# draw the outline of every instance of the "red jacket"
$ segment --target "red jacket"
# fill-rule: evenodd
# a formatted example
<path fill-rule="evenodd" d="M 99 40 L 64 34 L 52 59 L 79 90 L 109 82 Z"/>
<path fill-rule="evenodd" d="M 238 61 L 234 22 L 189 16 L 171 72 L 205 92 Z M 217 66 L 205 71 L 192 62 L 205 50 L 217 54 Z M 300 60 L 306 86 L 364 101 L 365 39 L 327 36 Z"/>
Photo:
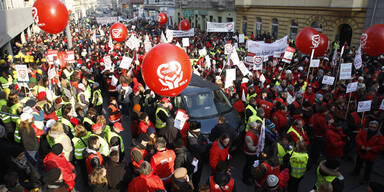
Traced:
<path fill-rule="evenodd" d="M 175 152 L 173 150 L 169 150 L 167 149 L 163 151 L 159 151 L 154 154 L 151 159 L 151 166 L 153 170 L 153 173 L 159 176 L 162 180 L 167 182 L 171 180 L 170 179 L 174 171 L 174 164 L 176 156 Z"/>
<path fill-rule="evenodd" d="M 76 175 L 73 171 L 75 167 L 68 161 L 65 158 L 63 153 L 59 155 L 59 156 L 51 152 L 47 154 L 43 161 L 43 165 L 46 171 L 56 167 L 60 169 L 62 173 L 62 175 L 64 182 L 69 186 L 68 191 L 72 191 L 75 185 L 75 179 Z"/>
<path fill-rule="evenodd" d="M 269 102 L 265 100 L 260 100 L 259 102 L 259 106 L 264 110 L 265 114 L 265 118 L 270 118 L 272 107 L 273 109 L 273 103 Z"/>
<path fill-rule="evenodd" d="M 141 175 L 133 179 L 129 184 L 128 188 L 128 192 L 155 192 L 159 190 L 166 190 L 162 181 L 157 175 L 150 174 L 148 175 Z"/>
<path fill-rule="evenodd" d="M 274 167 L 273 167 L 267 163 L 265 162 L 262 163 L 262 164 L 266 169 L 266 173 L 264 174 L 264 178 L 260 181 L 258 181 L 261 186 L 265 186 L 264 185 L 268 175 L 272 175 L 272 174 L 278 177 L 280 173 L 280 165 L 278 165 Z"/>
<path fill-rule="evenodd" d="M 210 192 L 232 192 L 234 187 L 234 180 L 232 177 L 229 181 L 225 186 L 220 186 L 215 183 L 213 176 L 210 176 L 209 178 Z"/>
<path fill-rule="evenodd" d="M 329 128 L 326 134 L 326 144 L 325 153 L 326 157 L 337 158 L 342 158 L 343 156 L 343 148 L 345 144 L 345 139 L 346 135 L 341 131 L 343 130 L 338 130 L 332 126 L 331 126 L 330 130 Z"/>
<path fill-rule="evenodd" d="M 242 117 L 245 109 L 245 107 L 241 99 L 237 100 L 233 105 L 234 108 Z"/>
<path fill-rule="evenodd" d="M 209 156 L 209 164 L 214 174 L 217 164 L 221 161 L 226 161 L 229 154 L 229 147 L 223 148 L 220 147 L 218 142 L 220 141 L 214 141 L 210 149 Z"/>
<path fill-rule="evenodd" d="M 320 113 L 317 113 L 313 115 L 310 120 L 310 123 L 313 124 L 313 132 L 314 136 L 318 136 L 318 137 L 322 136 L 326 136 L 325 135 L 328 129 L 328 122 L 324 114 Z"/>
<path fill-rule="evenodd" d="M 134 147 L 130 152 L 130 156 L 131 162 L 133 166 L 135 169 L 139 169 L 141 164 L 144 160 L 145 158 L 148 154 L 147 150 L 145 149 L 141 149 L 137 147 Z M 139 162 L 134 161 L 132 154 L 133 150 L 134 152 L 135 150 L 139 151 L 141 154 L 143 158 L 143 160 Z"/>
<path fill-rule="evenodd" d="M 279 110 L 277 111 L 272 115 L 273 119 L 273 122 L 276 126 L 276 130 L 281 134 L 287 127 L 288 121 L 287 116 L 283 111 Z"/>
<path fill-rule="evenodd" d="M 140 121 L 139 126 L 139 130 L 138 128 L 137 135 L 139 135 L 141 133 L 146 133 L 148 128 L 152 126 L 153 128 L 154 126 L 153 124 L 150 120 L 149 123 L 145 123 L 144 121 Z"/>
<path fill-rule="evenodd" d="M 300 136 L 302 138 L 302 142 L 303 140 L 306 144 L 308 148 L 309 145 L 309 139 L 307 135 L 304 130 L 303 128 L 302 131 L 300 131 L 294 126 L 291 127 L 295 130 L 296 130 L 296 131 Z M 291 138 L 294 143 L 297 143 L 300 139 L 295 132 L 292 131 L 287 134 L 289 134 Z"/>
<path fill-rule="evenodd" d="M 362 159 L 367 160 L 372 162 L 375 161 L 377 155 L 380 151 L 384 149 L 384 137 L 378 132 L 373 135 L 368 141 L 367 136 L 367 129 L 363 129 L 356 135 L 357 151 L 358 154 Z M 369 150 L 362 150 L 361 148 L 362 146 L 367 147 L 372 149 Z"/>

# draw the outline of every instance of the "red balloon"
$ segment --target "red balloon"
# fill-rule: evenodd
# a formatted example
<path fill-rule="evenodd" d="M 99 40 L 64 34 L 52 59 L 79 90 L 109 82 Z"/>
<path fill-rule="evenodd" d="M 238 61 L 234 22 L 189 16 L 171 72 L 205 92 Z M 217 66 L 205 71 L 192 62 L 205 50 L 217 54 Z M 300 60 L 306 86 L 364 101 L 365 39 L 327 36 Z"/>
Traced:
<path fill-rule="evenodd" d="M 184 19 L 179 23 L 178 29 L 179 27 L 179 30 L 187 31 L 188 30 L 191 28 L 190 22 L 188 20 Z"/>
<path fill-rule="evenodd" d="M 319 45 L 321 40 L 320 35 L 318 31 L 310 27 L 306 27 L 299 32 L 296 37 L 296 46 L 298 50 L 305 54 L 310 55 L 312 51 L 312 49 L 316 49 Z"/>
<path fill-rule="evenodd" d="M 33 6 L 32 11 L 32 15 L 34 19 L 34 20 L 41 29 L 48 33 L 55 34 L 59 33 L 64 30 L 67 25 L 68 20 L 69 16 L 67 9 L 63 3 L 61 1 L 57 0 L 36 0 Z"/>
<path fill-rule="evenodd" d="M 166 14 L 162 12 L 160 13 L 159 13 L 157 17 L 157 22 L 158 20 L 159 24 L 163 25 L 167 23 L 168 18 Z"/>
<path fill-rule="evenodd" d="M 314 55 L 314 57 L 320 57 L 324 56 L 324 55 L 328 49 L 328 37 L 324 34 L 320 33 L 320 42 L 318 46 L 315 50 Z"/>
<path fill-rule="evenodd" d="M 184 50 L 172 44 L 167 44 L 163 43 L 156 46 L 151 49 L 146 55 L 143 61 L 141 70 L 143 78 L 148 87 L 156 93 L 163 96 L 170 96 L 170 97 L 179 95 L 188 85 L 190 81 L 192 74 L 192 69 L 188 55 L 186 54 Z"/>
<path fill-rule="evenodd" d="M 117 41 L 120 42 L 124 41 L 127 37 L 128 35 L 128 31 L 125 25 L 119 22 L 114 24 L 113 24 L 110 29 L 110 32 L 112 39 Z"/>
<path fill-rule="evenodd" d="M 384 54 L 384 24 L 377 24 L 369 27 L 361 36 L 361 40 L 360 40 L 363 51 L 367 54 L 371 56 L 377 56 L 383 54 Z"/>

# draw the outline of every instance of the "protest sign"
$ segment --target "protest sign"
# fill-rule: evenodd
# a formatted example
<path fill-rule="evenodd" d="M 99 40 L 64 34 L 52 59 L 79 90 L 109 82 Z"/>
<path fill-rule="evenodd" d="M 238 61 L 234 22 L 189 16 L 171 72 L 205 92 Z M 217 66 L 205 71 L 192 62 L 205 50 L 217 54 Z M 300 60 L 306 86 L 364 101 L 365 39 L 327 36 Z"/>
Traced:
<path fill-rule="evenodd" d="M 187 113 L 183 110 L 179 110 L 181 109 L 177 110 L 174 122 L 174 127 L 180 130 L 184 127 L 185 122 L 187 121 L 188 117 Z"/>
<path fill-rule="evenodd" d="M 171 30 L 167 29 L 167 31 L 172 31 L 173 35 L 173 38 L 186 37 L 193 37 L 194 35 L 194 28 L 188 30 L 187 31 L 177 30 Z"/>
<path fill-rule="evenodd" d="M 207 51 L 205 47 L 204 48 L 199 50 L 199 56 L 203 56 L 207 55 Z"/>
<path fill-rule="evenodd" d="M 379 108 L 380 110 L 384 110 L 384 99 L 383 97 L 381 104 Z"/>
<path fill-rule="evenodd" d="M 218 22 L 207 22 L 207 32 L 235 32 L 235 26 L 234 22 L 216 23 Z"/>
<path fill-rule="evenodd" d="M 351 78 L 352 70 L 352 63 L 342 63 L 340 66 L 340 74 L 339 79 L 342 80 L 351 79 L 352 77 Z"/>
<path fill-rule="evenodd" d="M 189 39 L 190 38 L 182 38 L 182 43 L 183 47 L 189 47 L 190 46 Z"/>
<path fill-rule="evenodd" d="M 286 63 L 291 63 L 291 61 L 295 52 L 295 48 L 288 46 L 285 51 L 282 61 Z"/>
<path fill-rule="evenodd" d="M 108 55 L 109 56 L 105 56 L 103 57 L 105 69 L 108 70 L 112 70 L 112 61 L 110 56 Z"/>
<path fill-rule="evenodd" d="M 348 84 L 346 89 L 346 93 L 350 93 L 356 91 L 358 86 L 358 82 L 353 82 Z"/>
<path fill-rule="evenodd" d="M 241 60 L 237 66 L 239 67 L 239 69 L 244 76 L 245 76 L 251 72 L 247 69 L 247 68 Z"/>
<path fill-rule="evenodd" d="M 323 77 L 322 84 L 331 85 L 333 85 L 335 78 L 335 77 L 324 75 Z"/>
<path fill-rule="evenodd" d="M 17 78 L 18 82 L 28 82 L 29 80 L 28 69 L 27 65 L 15 65 L 16 72 L 17 74 Z"/>
<path fill-rule="evenodd" d="M 234 65 L 238 65 L 240 61 L 238 54 L 236 50 L 233 50 L 230 55 L 230 59 L 231 59 Z"/>
<path fill-rule="evenodd" d="M 53 64 L 55 63 L 58 58 L 58 51 L 56 50 L 47 50 L 46 58 L 47 58 L 48 63 L 52 65 Z"/>
<path fill-rule="evenodd" d="M 126 43 L 127 46 L 132 50 L 136 49 L 137 51 L 140 45 L 140 40 L 135 37 L 135 35 L 131 35 L 131 36 Z"/>
<path fill-rule="evenodd" d="M 371 110 L 371 108 L 372 100 L 368 100 L 364 101 L 359 101 L 358 104 L 357 112 L 366 112 Z"/>
<path fill-rule="evenodd" d="M 206 55 L 205 58 L 206 62 L 204 63 L 206 63 L 206 67 L 211 68 L 211 61 L 209 55 Z"/>
<path fill-rule="evenodd" d="M 235 79 L 236 81 L 236 69 L 232 68 L 230 69 L 226 69 L 226 72 L 225 87 L 223 88 L 227 89 L 225 88 L 229 88 L 229 87 L 234 85 L 233 82 Z"/>
<path fill-rule="evenodd" d="M 173 30 L 166 30 L 166 38 L 168 43 L 172 42 L 174 36 L 173 35 Z"/>
<path fill-rule="evenodd" d="M 273 57 L 276 58 L 280 58 L 281 57 L 281 53 L 277 52 L 274 52 Z"/>
<path fill-rule="evenodd" d="M 255 55 L 256 57 L 256 54 L 254 53 L 248 52 L 245 58 L 244 62 L 249 65 L 253 64 L 254 60 L 253 59 Z"/>
<path fill-rule="evenodd" d="M 263 58 L 263 62 L 267 62 L 269 60 L 269 56 L 265 55 Z"/>
<path fill-rule="evenodd" d="M 354 65 L 355 69 L 360 69 L 362 67 L 362 63 L 361 50 L 361 44 L 356 52 L 354 61 Z"/>
<path fill-rule="evenodd" d="M 272 43 L 265 43 L 262 41 L 257 41 L 247 40 L 246 44 L 248 44 L 246 46 L 249 52 L 264 56 L 272 56 L 276 53 L 283 53 L 285 52 L 288 45 L 287 44 L 287 40 L 288 36 L 283 37 L 283 38 L 276 41 Z"/>
<path fill-rule="evenodd" d="M 121 62 L 119 67 L 123 69 L 127 69 L 128 70 L 133 60 L 133 59 L 129 57 L 123 56 L 123 58 Z"/>
<path fill-rule="evenodd" d="M 239 38 L 238 42 L 240 43 L 244 43 L 245 41 L 244 40 L 244 36 L 245 38 L 244 34 L 239 34 Z"/>
<path fill-rule="evenodd" d="M 263 64 L 263 57 L 259 56 L 255 56 L 254 58 L 254 62 L 252 63 L 254 63 L 253 70 L 262 70 Z"/>
<path fill-rule="evenodd" d="M 313 67 L 314 68 L 319 67 L 320 61 L 320 59 L 312 59 L 310 63 L 310 66 L 308 67 Z"/>
<path fill-rule="evenodd" d="M 228 43 L 226 45 L 225 43 L 224 49 L 225 47 L 224 52 L 226 55 L 227 55 L 231 53 L 233 46 L 232 48 L 232 44 Z"/>
<path fill-rule="evenodd" d="M 74 51 L 66 51 L 65 56 L 65 62 L 70 63 L 75 63 L 75 56 Z"/>
<path fill-rule="evenodd" d="M 54 78 L 55 78 L 56 74 L 56 69 L 57 68 L 53 67 L 49 69 L 48 72 L 48 80 L 50 80 Z"/>
<path fill-rule="evenodd" d="M 145 41 L 144 44 L 145 52 L 147 53 L 152 49 L 152 45 L 150 41 Z"/>

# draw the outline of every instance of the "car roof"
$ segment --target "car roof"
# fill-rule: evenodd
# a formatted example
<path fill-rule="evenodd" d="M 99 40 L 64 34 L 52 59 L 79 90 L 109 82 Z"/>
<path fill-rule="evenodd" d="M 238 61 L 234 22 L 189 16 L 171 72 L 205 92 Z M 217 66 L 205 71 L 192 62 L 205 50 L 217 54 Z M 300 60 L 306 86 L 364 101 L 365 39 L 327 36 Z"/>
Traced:
<path fill-rule="evenodd" d="M 190 82 L 188 86 L 183 92 L 190 92 L 189 89 L 195 89 L 197 92 L 196 88 L 207 88 L 212 90 L 216 90 L 220 89 L 217 85 L 207 80 L 206 80 L 199 76 L 195 74 L 192 74 L 192 77 Z"/>

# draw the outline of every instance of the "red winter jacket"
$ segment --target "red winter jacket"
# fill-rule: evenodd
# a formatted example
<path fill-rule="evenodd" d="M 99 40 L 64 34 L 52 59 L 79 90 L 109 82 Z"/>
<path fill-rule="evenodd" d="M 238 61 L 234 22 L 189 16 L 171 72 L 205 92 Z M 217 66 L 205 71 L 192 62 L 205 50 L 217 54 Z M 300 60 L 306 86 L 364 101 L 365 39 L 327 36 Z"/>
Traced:
<path fill-rule="evenodd" d="M 245 108 L 245 107 L 241 99 L 237 100 L 233 105 L 234 109 L 241 115 L 243 115 Z"/>
<path fill-rule="evenodd" d="M 68 191 L 72 191 L 75 185 L 75 179 L 76 175 L 73 171 L 75 167 L 68 161 L 65 158 L 63 153 L 59 155 L 59 156 L 51 152 L 47 154 L 43 161 L 43 165 L 46 171 L 56 167 L 60 169 L 62 173 L 62 175 L 64 182 L 69 186 Z"/>
<path fill-rule="evenodd" d="M 363 129 L 356 135 L 357 151 L 358 155 L 363 159 L 371 162 L 375 161 L 377 155 L 380 151 L 384 149 L 384 136 L 382 136 L 379 131 L 368 140 L 367 137 L 367 129 Z M 370 150 L 361 150 L 362 146 L 367 147 L 365 148 L 370 148 Z"/>
<path fill-rule="evenodd" d="M 220 145 L 222 144 L 217 143 L 220 141 L 214 141 L 210 149 L 209 156 L 209 164 L 211 168 L 213 173 L 215 173 L 215 171 L 217 164 L 221 161 L 226 161 L 229 154 L 229 147 L 223 148 L 224 147 Z"/>
<path fill-rule="evenodd" d="M 165 183 L 169 182 L 171 177 L 174 172 L 174 166 L 176 155 L 174 151 L 167 149 L 163 151 L 159 151 L 154 154 L 151 159 L 151 166 L 154 174 L 158 175 Z"/>
<path fill-rule="evenodd" d="M 287 116 L 283 111 L 279 110 L 277 111 L 272 115 L 273 119 L 273 123 L 276 125 L 276 129 L 280 134 L 286 130 L 288 122 Z"/>
<path fill-rule="evenodd" d="M 258 103 L 260 107 L 264 110 L 265 114 L 265 118 L 270 118 L 272 107 L 273 109 L 273 103 L 267 101 L 262 99 L 262 101 L 261 99 Z"/>
<path fill-rule="evenodd" d="M 154 126 L 153 124 L 150 120 L 149 123 L 143 122 L 145 121 L 140 121 L 138 130 L 137 131 L 137 135 L 139 135 L 141 133 L 147 133 L 147 129 L 152 126 L 153 128 Z"/>
<path fill-rule="evenodd" d="M 326 144 L 325 153 L 326 157 L 335 158 L 342 158 L 344 154 L 343 153 L 343 148 L 345 144 L 345 139 L 346 135 L 341 131 L 343 130 L 338 130 L 332 126 L 331 126 L 330 130 L 329 128 L 326 134 Z"/>
<path fill-rule="evenodd" d="M 129 184 L 128 188 L 128 192 L 155 192 L 161 190 L 166 190 L 162 181 L 157 175 L 150 174 L 148 175 L 141 175 L 133 179 Z"/>
<path fill-rule="evenodd" d="M 310 122 L 313 126 L 313 132 L 314 136 L 321 137 L 325 136 L 325 135 L 329 128 L 328 126 L 328 122 L 324 114 L 322 113 L 316 113 L 311 117 Z"/>

